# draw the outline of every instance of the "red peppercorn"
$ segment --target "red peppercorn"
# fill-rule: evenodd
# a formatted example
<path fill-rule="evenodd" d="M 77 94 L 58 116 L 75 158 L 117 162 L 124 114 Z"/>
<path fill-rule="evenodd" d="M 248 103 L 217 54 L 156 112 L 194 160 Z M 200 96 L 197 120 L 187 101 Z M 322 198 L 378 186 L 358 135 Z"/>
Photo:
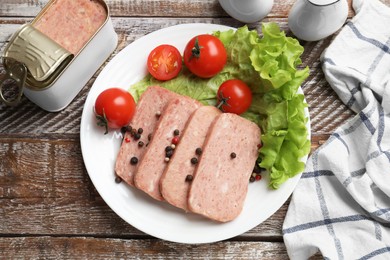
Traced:
<path fill-rule="evenodd" d="M 257 181 L 261 180 L 262 176 L 260 175 L 256 175 L 255 180 Z"/>
<path fill-rule="evenodd" d="M 172 144 L 173 144 L 177 145 L 179 141 L 179 137 L 177 136 L 175 136 L 172 140 Z"/>
<path fill-rule="evenodd" d="M 125 140 L 126 143 L 129 143 L 131 140 L 130 139 L 126 137 Z"/>

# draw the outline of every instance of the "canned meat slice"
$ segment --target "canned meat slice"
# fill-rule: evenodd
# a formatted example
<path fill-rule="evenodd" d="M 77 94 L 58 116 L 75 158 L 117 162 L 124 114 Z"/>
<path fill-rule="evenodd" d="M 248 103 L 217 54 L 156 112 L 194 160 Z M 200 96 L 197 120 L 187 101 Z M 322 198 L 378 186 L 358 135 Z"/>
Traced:
<path fill-rule="evenodd" d="M 180 141 L 181 134 L 189 118 L 194 111 L 202 105 L 199 102 L 186 96 L 180 96 L 180 97 L 172 100 L 167 106 L 163 113 L 150 143 L 139 165 L 134 178 L 134 183 L 136 187 L 158 200 L 162 201 L 163 197 L 161 196 L 159 184 L 161 176 L 170 160 L 167 147 L 172 147 L 171 145 L 177 145 Z"/>
<path fill-rule="evenodd" d="M 33 26 L 40 31 L 56 42 L 71 53 L 76 55 L 97 31 L 107 18 L 107 10 L 99 0 L 55 0 L 48 6 L 46 10 L 33 21 Z"/>
<path fill-rule="evenodd" d="M 164 110 L 169 101 L 179 96 L 178 94 L 157 86 L 150 86 L 141 96 L 138 102 L 134 116 L 130 124 L 132 131 L 127 131 L 125 134 L 116 160 L 115 169 L 116 174 L 120 177 L 127 183 L 132 186 L 134 185 L 133 177 L 136 171 L 138 162 L 142 159 L 152 135 L 159 120 L 158 114 Z"/>
<path fill-rule="evenodd" d="M 190 179 L 193 177 L 197 164 L 202 152 L 202 148 L 211 124 L 214 120 L 221 112 L 220 110 L 212 106 L 202 106 L 193 113 L 183 133 L 179 143 L 175 150 L 175 151 L 160 180 L 160 187 L 162 195 L 167 202 L 175 206 L 183 209 L 187 211 L 187 200 L 189 187 L 191 183 Z"/>
<path fill-rule="evenodd" d="M 210 133 L 207 138 L 204 145 L 203 151 L 190 188 L 188 202 L 188 207 L 190 211 L 203 215 L 215 221 L 224 222 L 230 221 L 236 218 L 242 210 L 248 189 L 249 178 L 252 173 L 258 154 L 258 145 L 260 141 L 260 130 L 257 125 L 235 114 L 227 113 L 223 113 L 214 121 L 210 129 Z"/>

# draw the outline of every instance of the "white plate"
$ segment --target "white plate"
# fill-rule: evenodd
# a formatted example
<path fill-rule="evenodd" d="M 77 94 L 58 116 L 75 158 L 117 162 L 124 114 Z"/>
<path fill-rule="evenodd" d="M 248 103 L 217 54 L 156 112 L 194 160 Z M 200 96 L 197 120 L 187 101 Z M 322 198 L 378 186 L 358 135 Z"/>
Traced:
<path fill-rule="evenodd" d="M 95 81 L 86 100 L 82 116 L 80 134 L 82 153 L 86 168 L 91 179 L 100 195 L 113 211 L 128 223 L 140 230 L 155 237 L 174 242 L 189 243 L 205 243 L 219 241 L 239 235 L 253 228 L 264 221 L 279 209 L 288 198 L 294 189 L 301 175 L 299 174 L 285 183 L 277 190 L 272 190 L 267 187 L 268 183 L 267 174 L 261 181 L 250 184 L 244 207 L 238 218 L 228 223 L 217 223 L 197 215 L 184 212 L 171 206 L 166 203 L 153 200 L 145 194 L 127 185 L 123 182 L 119 184 L 115 183 L 114 167 L 116 156 L 120 146 L 122 136 L 120 131 L 111 131 L 104 136 L 104 129 L 97 127 L 93 112 L 93 107 L 96 97 L 105 89 L 111 87 L 120 87 L 127 90 L 130 85 L 142 79 L 147 74 L 146 63 L 148 54 L 155 46 L 165 43 L 174 45 L 182 52 L 189 39 L 198 34 L 230 29 L 230 27 L 212 24 L 183 24 L 159 30 L 149 34 L 133 42 L 116 55 L 106 66 Z M 308 126 L 310 134 L 310 121 Z"/>

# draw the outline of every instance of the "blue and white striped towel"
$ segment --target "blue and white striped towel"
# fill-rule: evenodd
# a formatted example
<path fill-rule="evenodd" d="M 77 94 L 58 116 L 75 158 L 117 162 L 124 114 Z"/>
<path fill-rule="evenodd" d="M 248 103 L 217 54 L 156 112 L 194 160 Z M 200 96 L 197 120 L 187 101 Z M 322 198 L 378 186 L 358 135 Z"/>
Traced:
<path fill-rule="evenodd" d="M 344 103 L 358 114 L 336 130 L 326 142 L 310 156 L 304 173 L 293 194 L 283 227 L 283 236 L 290 259 L 305 259 L 319 251 L 327 259 L 390 259 L 390 8 L 377 0 L 354 0 L 353 7 L 357 15 L 346 24 L 339 34 L 321 56 L 324 73 L 328 82 Z"/>

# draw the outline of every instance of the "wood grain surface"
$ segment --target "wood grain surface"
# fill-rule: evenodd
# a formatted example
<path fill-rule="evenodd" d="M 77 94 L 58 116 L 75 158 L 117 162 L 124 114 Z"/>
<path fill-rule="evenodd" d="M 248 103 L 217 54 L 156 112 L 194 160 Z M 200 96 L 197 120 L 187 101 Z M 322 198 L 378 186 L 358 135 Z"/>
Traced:
<path fill-rule="evenodd" d="M 125 222 L 110 209 L 95 189 L 84 166 L 79 140 L 81 115 L 84 103 L 96 77 L 107 62 L 131 42 L 153 31 L 173 25 L 187 23 L 212 23 L 238 27 L 244 25 L 229 17 L 222 9 L 217 0 L 127 0 L 107 0 L 115 29 L 119 37 L 118 46 L 105 64 L 98 70 L 68 107 L 60 112 L 50 113 L 41 109 L 27 99 L 23 97 L 21 103 L 14 107 L 0 106 L 0 259 L 194 259 L 288 259 L 281 231 L 284 218 L 288 208 L 289 200 L 273 215 L 264 222 L 246 233 L 228 240 L 210 244 L 190 245 L 167 242 L 152 237 L 138 230 Z M 302 56 L 303 66 L 310 66 L 310 77 L 301 85 L 309 107 L 311 123 L 312 152 L 323 144 L 334 130 L 355 115 L 340 100 L 324 78 L 319 58 L 324 49 L 331 43 L 334 35 L 317 42 L 301 42 L 305 49 Z M 11 35 L 23 24 L 32 20 L 45 4 L 47 0 L 0 0 L 0 52 L 2 53 Z M 275 0 L 272 12 L 262 21 L 276 21 L 289 36 L 293 36 L 288 27 L 288 13 L 295 0 Z M 261 35 L 261 23 L 249 24 L 250 29 L 256 29 Z M 312 259 L 321 259 L 318 254 Z M 383 0 L 389 6 L 390 0 Z M 351 8 L 350 17 L 354 14 Z"/>

